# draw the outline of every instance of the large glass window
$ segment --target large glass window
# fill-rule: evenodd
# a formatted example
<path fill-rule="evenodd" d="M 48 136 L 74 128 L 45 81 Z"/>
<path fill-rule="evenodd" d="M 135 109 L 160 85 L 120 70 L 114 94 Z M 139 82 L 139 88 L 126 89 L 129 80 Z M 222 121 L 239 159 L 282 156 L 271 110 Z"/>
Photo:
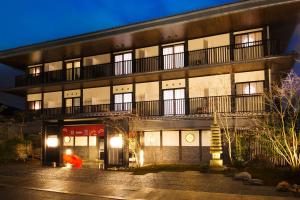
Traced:
<path fill-rule="evenodd" d="M 76 80 L 80 79 L 80 61 L 74 61 L 70 62 L 67 62 L 66 65 L 66 79 L 69 80 Z"/>
<path fill-rule="evenodd" d="M 31 110 L 40 110 L 41 109 L 42 101 L 40 100 L 36 100 L 38 101 L 29 101 L 28 104 L 28 109 Z"/>
<path fill-rule="evenodd" d="M 80 111 L 80 97 L 76 97 L 72 98 L 66 98 L 65 101 L 66 113 L 69 114 L 76 113 Z"/>
<path fill-rule="evenodd" d="M 88 137 L 86 136 L 75 136 L 75 146 L 88 146 Z"/>
<path fill-rule="evenodd" d="M 159 131 L 157 132 L 144 132 L 144 145 L 147 146 L 160 146 L 160 133 Z"/>
<path fill-rule="evenodd" d="M 179 146 L 179 131 L 163 131 L 162 134 L 162 145 L 165 146 Z"/>
<path fill-rule="evenodd" d="M 30 66 L 28 69 L 28 74 L 32 76 L 40 76 L 41 71 L 41 67 L 39 66 Z"/>
<path fill-rule="evenodd" d="M 73 146 L 74 144 L 74 137 L 72 136 L 64 136 L 63 139 L 63 145 L 66 146 Z"/>
<path fill-rule="evenodd" d="M 175 45 L 166 47 L 163 48 L 164 65 L 164 69 L 169 69 L 180 68 L 184 67 L 184 44 L 179 44 Z"/>
<path fill-rule="evenodd" d="M 258 32 L 253 32 L 241 34 L 235 36 L 235 44 L 238 44 L 240 48 L 241 47 L 246 47 L 256 45 L 257 40 L 258 41 L 261 41 L 262 39 L 262 32 L 260 31 Z"/>
<path fill-rule="evenodd" d="M 263 93 L 264 89 L 263 88 L 263 81 L 256 81 L 258 82 L 253 82 L 237 83 L 236 86 L 236 94 L 239 95 L 244 95 L 259 94 Z"/>
<path fill-rule="evenodd" d="M 114 60 L 114 67 L 115 75 L 131 74 L 132 72 L 132 53 L 123 53 L 125 54 L 121 54 L 115 55 Z"/>
<path fill-rule="evenodd" d="M 115 94 L 114 97 L 114 101 L 115 111 L 128 111 L 132 110 L 132 93 L 124 93 L 120 94 Z"/>
<path fill-rule="evenodd" d="M 183 89 L 171 89 L 169 90 L 165 90 L 163 91 L 164 109 L 164 115 L 181 115 L 185 114 L 185 90 Z"/>

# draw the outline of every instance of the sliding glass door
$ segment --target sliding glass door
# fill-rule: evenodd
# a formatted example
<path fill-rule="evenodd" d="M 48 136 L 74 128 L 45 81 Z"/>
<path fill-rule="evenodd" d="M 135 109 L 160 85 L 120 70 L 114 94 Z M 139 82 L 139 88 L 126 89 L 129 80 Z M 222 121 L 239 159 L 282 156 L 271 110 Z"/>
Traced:
<path fill-rule="evenodd" d="M 163 53 L 164 69 L 169 69 L 180 68 L 184 67 L 184 44 L 177 44 L 179 45 L 175 45 L 166 47 L 163 48 Z"/>
<path fill-rule="evenodd" d="M 169 90 L 164 90 L 163 94 L 164 106 L 164 115 L 184 115 L 185 113 L 185 90 L 183 89 L 171 89 Z"/>

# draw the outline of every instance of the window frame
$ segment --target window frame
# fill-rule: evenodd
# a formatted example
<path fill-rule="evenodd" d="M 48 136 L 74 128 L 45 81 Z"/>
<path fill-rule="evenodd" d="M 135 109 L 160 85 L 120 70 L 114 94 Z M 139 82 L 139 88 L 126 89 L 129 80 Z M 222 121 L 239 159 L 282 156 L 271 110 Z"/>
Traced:
<path fill-rule="evenodd" d="M 42 65 L 39 65 L 35 66 L 28 66 L 28 73 L 27 71 L 28 75 L 36 77 L 41 75 L 41 73 Z M 31 73 L 31 71 L 32 70 L 35 72 Z M 38 72 L 39 71 L 37 74 L 37 68 L 38 70 L 39 68 Z"/>
<path fill-rule="evenodd" d="M 42 109 L 42 100 L 36 100 L 32 101 L 27 101 L 28 110 L 37 111 Z M 39 109 L 36 109 L 36 103 L 39 103 Z M 31 109 L 31 105 L 33 105 L 34 109 Z"/>
<path fill-rule="evenodd" d="M 80 58 L 79 60 L 65 61 L 66 77 L 66 79 L 67 81 L 78 80 L 81 78 L 81 66 L 82 64 Z M 69 69 L 67 66 L 68 64 L 72 64 L 72 65 Z M 79 63 L 79 67 L 76 67 L 75 63 Z M 69 75 L 69 71 L 71 72 Z"/>
<path fill-rule="evenodd" d="M 236 34 L 234 36 L 234 44 L 235 48 L 249 47 L 257 45 L 261 43 L 263 39 L 263 30 L 259 30 L 255 31 L 248 32 Z M 252 34 L 257 34 L 255 33 L 260 33 L 261 35 L 261 40 L 255 40 L 251 42 L 249 42 L 249 35 Z M 247 35 L 247 42 L 243 43 L 244 42 L 237 43 L 236 41 L 237 37 L 244 36 L 242 35 Z"/>
<path fill-rule="evenodd" d="M 114 74 L 115 76 L 131 74 L 133 73 L 133 57 L 134 55 L 132 51 L 130 51 L 128 52 L 118 53 L 113 55 L 114 63 L 113 61 L 114 67 Z M 125 60 L 124 57 L 126 54 L 130 54 L 131 55 L 131 59 L 129 60 Z M 118 56 L 122 56 L 122 57 L 121 61 L 117 61 L 116 63 L 116 57 Z M 128 71 L 126 72 L 125 73 L 124 67 L 128 67 Z M 115 68 L 119 68 L 122 70 L 118 70 Z M 121 72 L 119 73 L 118 71 L 119 71 Z M 126 61 L 126 66 L 125 64 Z M 116 73 L 117 71 L 118 73 Z M 128 65 L 130 66 L 127 66 Z"/>
<path fill-rule="evenodd" d="M 180 43 L 168 45 L 162 47 L 163 65 L 163 69 L 166 70 L 182 68 L 186 67 L 185 66 L 185 59 L 184 55 L 185 51 L 185 43 L 183 42 L 184 43 Z M 183 52 L 175 53 L 175 47 L 177 46 L 182 46 L 183 48 Z M 172 53 L 168 54 L 164 54 L 164 49 L 166 49 L 167 48 L 172 48 Z M 166 57 L 164 56 L 171 56 L 171 65 L 170 63 L 166 63 L 165 59 Z M 180 57 L 181 54 L 183 54 L 182 59 L 183 57 L 182 63 L 180 62 L 181 61 L 177 62 L 177 58 Z M 183 66 L 179 65 L 177 67 L 176 63 L 183 64 L 181 65 Z"/>
<path fill-rule="evenodd" d="M 186 97 L 186 88 L 184 87 L 179 87 L 181 88 L 177 88 L 163 89 L 162 92 L 162 98 L 164 109 L 163 108 L 164 115 L 170 116 L 179 115 L 184 115 L 186 111 L 186 109 L 185 102 L 187 98 Z M 176 100 L 183 100 L 184 102 L 183 106 L 183 110 L 184 112 L 182 113 L 178 112 L 177 114 L 178 109 L 177 108 L 177 104 L 178 104 Z M 172 90 L 173 94 L 173 98 L 171 99 L 165 99 L 164 96 L 165 91 L 169 91 L 167 90 Z M 165 103 L 169 103 L 164 101 L 170 101 L 170 104 L 173 104 L 173 109 L 168 111 L 168 114 L 166 114 L 166 110 Z M 183 90 L 184 98 L 175 98 L 176 94 L 175 90 Z"/>
<path fill-rule="evenodd" d="M 251 81 L 241 82 L 235 83 L 235 91 L 237 92 L 235 92 L 237 96 L 245 96 L 258 95 L 263 94 L 265 86 L 265 81 L 261 80 L 257 80 L 259 81 Z M 262 83 L 263 92 L 261 93 L 256 92 L 254 93 L 250 93 L 251 83 Z M 238 94 L 237 91 L 237 87 L 238 85 L 242 85 L 244 84 L 248 84 L 249 91 L 250 92 L 246 94 L 245 95 L 244 90 L 242 94 Z"/>
<path fill-rule="evenodd" d="M 130 111 L 132 110 L 133 98 L 133 92 L 128 92 L 126 93 L 119 93 L 113 94 L 114 106 L 114 111 Z M 130 94 L 131 96 L 131 101 L 129 102 L 124 102 L 124 95 L 127 95 L 125 94 Z M 116 97 L 117 95 L 121 95 L 122 97 L 122 102 L 120 103 L 116 103 Z M 117 109 L 119 108 L 120 105 L 121 107 L 121 109 Z M 126 108 L 128 109 L 125 109 Z"/>

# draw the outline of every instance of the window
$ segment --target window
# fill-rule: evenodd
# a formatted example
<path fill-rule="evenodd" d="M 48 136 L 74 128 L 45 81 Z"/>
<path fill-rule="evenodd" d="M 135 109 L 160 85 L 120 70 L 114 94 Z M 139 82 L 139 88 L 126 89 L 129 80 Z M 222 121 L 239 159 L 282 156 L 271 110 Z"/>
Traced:
<path fill-rule="evenodd" d="M 164 109 L 164 115 L 181 115 L 185 114 L 185 90 L 183 89 L 171 89 L 169 90 L 165 90 L 163 91 Z"/>
<path fill-rule="evenodd" d="M 30 66 L 28 70 L 28 74 L 32 76 L 40 76 L 41 71 L 41 67 L 39 66 Z"/>
<path fill-rule="evenodd" d="M 264 88 L 263 83 L 263 81 L 255 81 L 257 82 L 253 82 L 237 83 L 236 86 L 236 94 L 239 95 L 244 95 L 259 94 L 263 93 Z"/>
<path fill-rule="evenodd" d="M 162 140 L 163 146 L 179 146 L 179 131 L 163 131 L 162 134 Z"/>
<path fill-rule="evenodd" d="M 67 62 L 66 65 L 66 80 L 76 80 L 80 79 L 80 61 L 73 61 L 71 62 Z"/>
<path fill-rule="evenodd" d="M 166 47 L 163 48 L 164 65 L 164 69 L 169 69 L 180 68 L 184 67 L 184 44 L 177 44 L 179 45 L 175 45 Z"/>
<path fill-rule="evenodd" d="M 41 109 L 42 101 L 40 100 L 36 100 L 38 101 L 29 101 L 28 104 L 28 109 L 31 110 L 40 110 Z"/>
<path fill-rule="evenodd" d="M 114 95 L 115 111 L 128 111 L 132 110 L 132 93 L 124 93 L 122 94 L 116 94 Z"/>
<path fill-rule="evenodd" d="M 75 146 L 88 146 L 87 140 L 88 142 L 88 137 L 86 136 L 75 136 Z"/>
<path fill-rule="evenodd" d="M 115 55 L 114 60 L 114 71 L 115 75 L 131 74 L 132 72 L 132 53 L 123 53 L 125 54 L 121 54 Z"/>
<path fill-rule="evenodd" d="M 160 132 L 144 132 L 144 145 L 147 146 L 160 146 Z"/>
<path fill-rule="evenodd" d="M 65 101 L 65 105 L 66 109 L 65 109 L 67 114 L 78 113 L 80 110 L 80 97 L 76 97 L 72 98 L 66 98 Z"/>
<path fill-rule="evenodd" d="M 181 136 L 182 146 L 199 146 L 199 131 L 194 131 L 190 130 L 192 131 L 183 131 L 181 132 Z"/>
<path fill-rule="evenodd" d="M 89 136 L 89 146 L 96 146 L 97 136 Z"/>
<path fill-rule="evenodd" d="M 74 137 L 72 136 L 64 136 L 63 139 L 63 146 L 73 146 L 74 144 Z"/>
<path fill-rule="evenodd" d="M 258 32 L 253 32 L 241 34 L 235 36 L 235 44 L 236 44 L 240 47 L 245 47 L 252 46 L 257 44 L 257 42 L 262 40 L 262 32 L 260 31 Z"/>

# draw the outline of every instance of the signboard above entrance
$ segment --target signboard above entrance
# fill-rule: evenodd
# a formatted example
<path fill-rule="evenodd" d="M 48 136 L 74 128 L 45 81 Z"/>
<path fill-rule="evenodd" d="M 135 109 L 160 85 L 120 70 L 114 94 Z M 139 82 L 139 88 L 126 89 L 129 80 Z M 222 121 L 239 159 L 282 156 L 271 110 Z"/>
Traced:
<path fill-rule="evenodd" d="M 104 136 L 104 125 L 79 125 L 77 126 L 65 126 L 62 128 L 62 132 L 63 136 Z"/>

